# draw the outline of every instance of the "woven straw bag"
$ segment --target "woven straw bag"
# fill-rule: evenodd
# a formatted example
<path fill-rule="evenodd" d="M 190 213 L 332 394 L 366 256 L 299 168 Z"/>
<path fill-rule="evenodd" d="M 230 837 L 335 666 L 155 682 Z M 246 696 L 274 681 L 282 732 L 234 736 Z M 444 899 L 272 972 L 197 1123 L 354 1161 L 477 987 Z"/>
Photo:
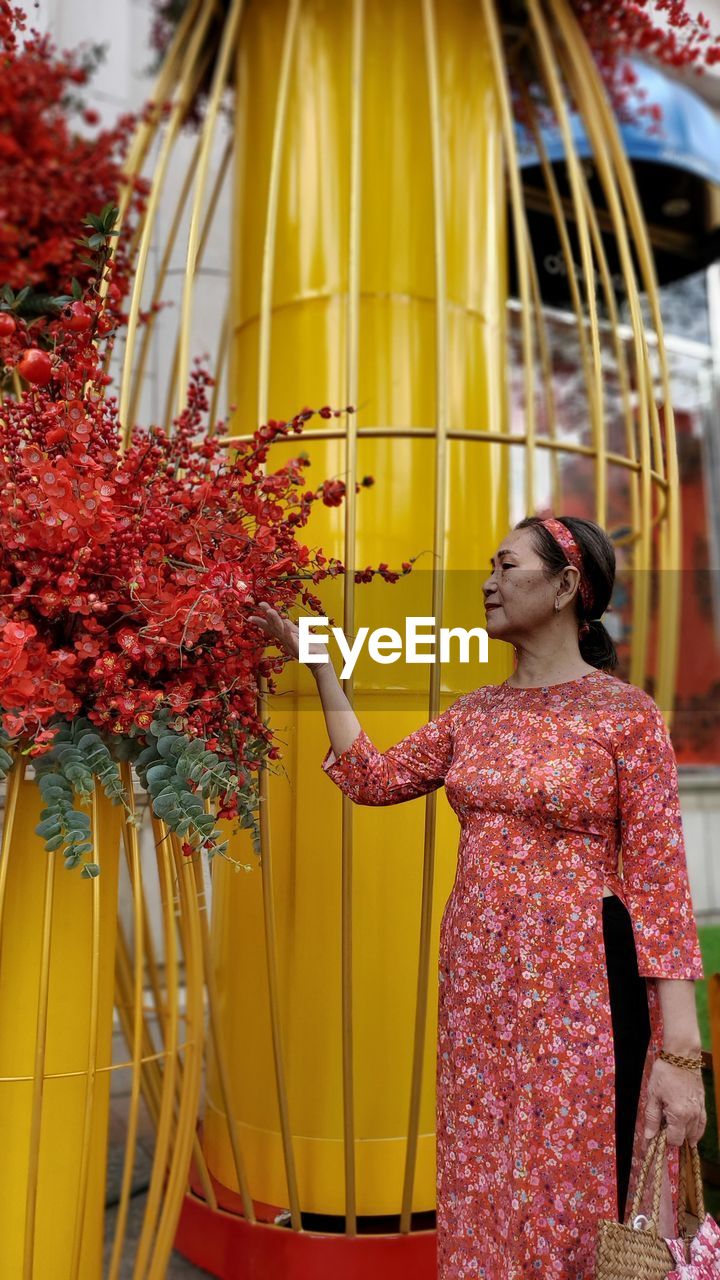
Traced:
<path fill-rule="evenodd" d="M 664 1280 L 677 1266 L 665 1241 L 657 1232 L 663 1169 L 666 1151 L 667 1131 L 664 1125 L 650 1142 L 640 1172 L 628 1223 L 624 1224 L 614 1220 L 602 1220 L 599 1224 L 596 1254 L 595 1280 Z M 688 1246 L 705 1214 L 698 1148 L 685 1140 L 682 1150 L 683 1159 L 678 1208 L 678 1225 L 681 1237 Z M 652 1215 L 650 1219 L 640 1216 L 637 1228 L 632 1225 L 638 1216 L 651 1164 L 656 1155 L 653 1184 Z M 695 1213 L 688 1213 L 688 1197 L 694 1204 Z M 692 1193 L 687 1177 L 692 1168 Z"/>

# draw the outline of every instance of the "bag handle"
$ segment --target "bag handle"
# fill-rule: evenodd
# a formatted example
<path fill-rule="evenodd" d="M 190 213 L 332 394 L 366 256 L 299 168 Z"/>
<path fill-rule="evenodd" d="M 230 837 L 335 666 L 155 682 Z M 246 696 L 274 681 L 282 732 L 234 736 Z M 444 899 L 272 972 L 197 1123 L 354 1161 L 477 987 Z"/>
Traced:
<path fill-rule="evenodd" d="M 682 1148 L 681 1177 L 679 1193 L 678 1214 L 678 1225 L 680 1236 L 686 1239 L 686 1210 L 693 1207 L 689 1202 L 689 1175 L 692 1170 L 694 1197 L 694 1208 L 699 1224 L 703 1221 L 706 1215 L 704 1201 L 703 1186 L 699 1152 L 697 1145 L 691 1145 L 686 1137 Z"/>
<path fill-rule="evenodd" d="M 659 1218 L 662 1178 L 667 1139 L 667 1130 L 666 1125 L 662 1125 L 655 1136 L 650 1141 L 639 1174 L 630 1215 L 630 1225 L 639 1212 L 648 1177 L 649 1169 L 653 1159 L 657 1155 L 657 1159 L 654 1171 L 652 1209 L 648 1228 L 656 1235 Z"/>
<path fill-rule="evenodd" d="M 639 1212 L 648 1179 L 649 1170 L 653 1158 L 657 1157 L 654 1171 L 652 1209 L 648 1229 L 657 1235 L 663 1170 L 667 1146 L 667 1126 L 663 1124 L 656 1135 L 650 1140 L 639 1174 L 630 1216 L 631 1225 Z M 681 1149 L 680 1181 L 678 1207 L 678 1227 L 681 1238 L 686 1239 L 686 1215 L 689 1204 L 689 1175 L 692 1170 L 692 1177 L 696 1214 L 699 1223 L 706 1217 L 699 1152 L 696 1145 L 691 1145 L 686 1137 Z"/>

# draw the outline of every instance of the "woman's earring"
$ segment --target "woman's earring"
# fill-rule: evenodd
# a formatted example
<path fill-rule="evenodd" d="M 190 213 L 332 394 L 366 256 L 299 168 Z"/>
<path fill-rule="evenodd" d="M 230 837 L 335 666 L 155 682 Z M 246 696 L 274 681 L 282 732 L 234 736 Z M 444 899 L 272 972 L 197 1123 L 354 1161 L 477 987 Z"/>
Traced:
<path fill-rule="evenodd" d="M 559 599 L 556 597 L 554 605 L 555 611 L 559 611 L 560 606 L 559 603 Z"/>

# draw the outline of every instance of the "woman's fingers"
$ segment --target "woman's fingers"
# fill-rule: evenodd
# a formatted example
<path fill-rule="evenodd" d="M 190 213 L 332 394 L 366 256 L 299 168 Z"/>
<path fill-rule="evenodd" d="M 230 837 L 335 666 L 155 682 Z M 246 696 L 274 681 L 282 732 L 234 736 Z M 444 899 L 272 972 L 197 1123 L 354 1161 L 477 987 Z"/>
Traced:
<path fill-rule="evenodd" d="M 667 1144 L 680 1146 L 684 1142 L 687 1130 L 687 1121 L 683 1118 L 676 1117 L 670 1112 L 666 1111 L 665 1114 L 667 1126 Z"/>
<path fill-rule="evenodd" d="M 249 615 L 249 621 L 253 622 L 264 631 L 268 634 L 279 634 L 282 630 L 282 620 L 276 610 L 264 602 L 260 602 L 257 607 L 263 613 Z"/>
<path fill-rule="evenodd" d="M 648 1097 L 645 1112 L 645 1118 L 644 1137 L 648 1140 L 654 1137 L 660 1129 L 662 1118 L 662 1110 L 659 1099 L 655 1094 L 651 1092 Z"/>
<path fill-rule="evenodd" d="M 270 639 L 274 641 L 292 657 L 297 657 L 299 653 L 299 642 L 297 625 L 290 620 L 280 615 L 278 611 L 265 602 L 259 602 L 257 608 L 263 612 L 248 615 L 248 620 L 255 625 Z"/>
<path fill-rule="evenodd" d="M 699 1100 L 691 1101 L 676 1112 L 666 1108 L 664 1113 L 667 1126 L 667 1143 L 680 1146 L 687 1138 L 691 1145 L 696 1145 L 704 1130 L 706 1122 L 704 1111 L 704 1107 Z"/>
<path fill-rule="evenodd" d="M 695 1115 L 688 1126 L 687 1138 L 691 1145 L 697 1145 L 704 1133 L 707 1123 L 707 1119 L 704 1100 L 698 1102 Z"/>
<path fill-rule="evenodd" d="M 696 1121 L 689 1129 L 687 1135 L 690 1145 L 695 1146 L 699 1143 L 705 1131 L 706 1125 L 706 1118 Z"/>
<path fill-rule="evenodd" d="M 653 1064 L 649 1080 L 644 1129 L 646 1139 L 652 1138 L 657 1132 L 664 1118 L 667 1128 L 667 1140 L 669 1144 L 680 1146 L 686 1137 L 694 1146 L 704 1131 L 706 1124 L 704 1085 L 699 1075 L 691 1075 L 680 1066 L 656 1059 Z"/>

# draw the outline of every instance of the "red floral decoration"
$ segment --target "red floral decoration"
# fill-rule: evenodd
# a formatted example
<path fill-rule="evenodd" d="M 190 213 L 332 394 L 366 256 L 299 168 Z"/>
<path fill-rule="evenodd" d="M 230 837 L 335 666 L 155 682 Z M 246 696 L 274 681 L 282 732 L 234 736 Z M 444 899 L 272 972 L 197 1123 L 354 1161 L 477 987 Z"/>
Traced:
<path fill-rule="evenodd" d="M 685 0 L 660 0 L 617 3 L 612 0 L 573 0 L 573 7 L 606 85 L 616 113 L 623 119 L 645 114 L 658 124 L 662 111 L 658 104 L 645 102 L 628 59 L 633 55 L 649 57 L 671 68 L 693 67 L 698 73 L 720 61 L 720 36 L 713 36 L 708 18 L 701 13 L 694 17 L 687 12 Z M 665 19 L 662 23 L 657 19 L 661 13 Z"/>
<path fill-rule="evenodd" d="M 79 94 L 91 75 L 91 64 L 76 53 L 59 53 L 47 36 L 25 32 L 25 14 L 4 0 L 0 0 L 0 281 L 7 302 L 23 291 L 17 308 L 34 326 L 35 339 L 44 346 L 46 322 L 36 316 L 56 316 L 55 296 L 63 293 L 74 271 L 84 288 L 92 271 L 87 262 L 78 262 L 77 230 L 87 209 L 117 202 L 123 179 L 123 159 L 138 118 L 123 114 L 111 129 L 97 129 L 98 114 L 84 106 Z M 129 288 L 129 263 L 121 247 L 116 260 L 108 306 L 117 313 Z M 129 212 L 129 226 L 142 208 L 147 184 L 136 182 Z"/>
<path fill-rule="evenodd" d="M 220 817 L 247 816 L 254 774 L 263 755 L 275 760 L 280 753 L 258 711 L 259 679 L 264 676 L 270 693 L 288 656 L 267 654 L 267 637 L 247 619 L 261 600 L 286 613 L 295 603 L 314 613 L 325 613 L 313 587 L 327 577 L 344 573 L 342 562 L 304 544 L 301 534 L 316 501 L 336 507 L 346 495 L 345 482 L 335 478 L 309 490 L 302 479 L 310 460 L 302 454 L 275 470 L 267 468 L 273 441 L 300 433 L 316 411 L 307 407 L 289 421 L 269 421 L 229 452 L 207 428 L 209 374 L 198 363 L 191 376 L 187 406 L 168 433 L 157 427 L 136 430 L 130 447 L 121 455 L 116 400 L 105 396 L 103 349 L 112 325 L 99 294 L 117 210 L 107 209 L 90 221 L 97 258 L 96 287 L 68 308 L 53 351 L 25 350 L 14 368 L 27 384 L 18 399 L 5 398 L 0 421 L 0 744 L 6 769 L 16 748 L 30 754 L 41 768 L 44 757 L 77 749 L 76 767 L 82 770 L 84 749 L 118 782 L 112 759 L 132 758 L 147 768 L 148 790 L 161 783 L 180 832 L 188 832 L 187 814 L 171 806 L 205 776 L 183 752 L 198 741 L 212 757 L 206 768 L 209 795 L 221 792 Z M 49 779 L 50 807 L 41 830 L 58 848 L 69 834 L 56 810 L 62 776 Z M 358 582 L 379 573 L 389 583 L 401 576 L 384 565 L 357 571 Z M 14 337 L 0 329 L 0 358 L 15 362 Z M 166 777 L 168 752 L 179 773 Z M 341 413 L 323 405 L 321 418 Z M 68 724 L 81 726 L 77 743 Z"/>

